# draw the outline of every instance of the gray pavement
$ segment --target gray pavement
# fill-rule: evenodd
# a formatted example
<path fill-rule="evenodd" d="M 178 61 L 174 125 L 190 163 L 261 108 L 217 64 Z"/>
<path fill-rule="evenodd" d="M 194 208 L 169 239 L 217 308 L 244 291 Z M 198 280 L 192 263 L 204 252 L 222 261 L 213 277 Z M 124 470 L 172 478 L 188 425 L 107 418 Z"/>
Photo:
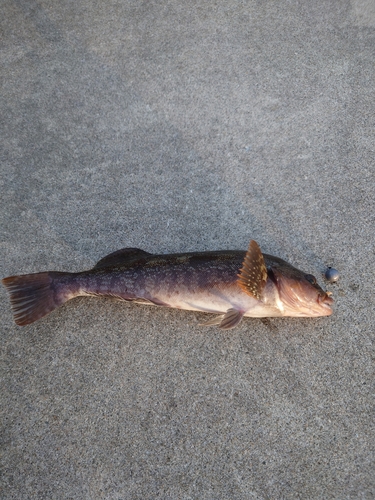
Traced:
<path fill-rule="evenodd" d="M 327 265 L 340 269 L 341 281 L 329 287 L 336 301 L 331 318 L 247 320 L 230 332 L 198 326 L 206 315 L 88 298 L 75 299 L 33 325 L 22 328 L 14 325 L 6 291 L 1 286 L 2 350 L 2 498 L 7 499 L 370 499 L 375 497 L 374 380 L 374 250 L 375 10 L 373 0 L 299 2 L 218 0 L 214 2 L 150 1 L 91 2 L 4 0 L 1 11 L 1 276 L 49 270 L 77 271 L 92 267 L 105 254 L 128 245 L 156 253 L 234 248 L 245 249 L 253 237 L 262 248 L 321 278 Z"/>

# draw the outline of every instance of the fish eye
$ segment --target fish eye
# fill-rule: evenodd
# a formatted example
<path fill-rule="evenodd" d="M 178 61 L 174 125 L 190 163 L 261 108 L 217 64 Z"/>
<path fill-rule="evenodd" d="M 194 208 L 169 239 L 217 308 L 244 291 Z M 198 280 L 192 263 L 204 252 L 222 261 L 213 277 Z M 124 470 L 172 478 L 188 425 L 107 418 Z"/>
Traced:
<path fill-rule="evenodd" d="M 305 277 L 307 280 L 308 281 L 313 285 L 315 285 L 317 283 L 316 279 L 313 275 L 309 274 L 308 274 L 306 275 L 305 276 Z"/>

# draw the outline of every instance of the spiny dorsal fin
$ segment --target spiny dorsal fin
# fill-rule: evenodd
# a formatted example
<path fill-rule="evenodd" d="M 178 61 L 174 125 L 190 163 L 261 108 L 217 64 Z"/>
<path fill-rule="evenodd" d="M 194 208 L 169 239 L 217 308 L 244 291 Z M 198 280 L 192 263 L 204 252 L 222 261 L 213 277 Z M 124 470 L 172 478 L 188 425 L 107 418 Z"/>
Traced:
<path fill-rule="evenodd" d="M 147 256 L 151 254 L 143 250 L 135 248 L 124 248 L 111 253 L 104 257 L 95 265 L 93 269 L 103 268 L 107 267 L 124 265 L 143 257 Z"/>
<path fill-rule="evenodd" d="M 267 269 L 265 264 L 263 255 L 259 246 L 253 239 L 250 243 L 239 276 L 238 283 L 243 291 L 259 300 L 267 280 Z"/>

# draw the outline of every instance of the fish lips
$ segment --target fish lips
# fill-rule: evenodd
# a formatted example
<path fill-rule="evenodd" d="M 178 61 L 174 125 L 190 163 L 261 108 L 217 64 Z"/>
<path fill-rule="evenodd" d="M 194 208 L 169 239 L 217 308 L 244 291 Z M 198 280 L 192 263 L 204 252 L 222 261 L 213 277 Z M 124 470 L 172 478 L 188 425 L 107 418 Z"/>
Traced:
<path fill-rule="evenodd" d="M 333 314 L 332 313 L 331 305 L 335 302 L 334 301 L 330 295 L 324 292 L 323 293 L 323 294 L 318 296 L 318 302 L 319 306 L 320 306 L 327 310 L 326 316 Z"/>

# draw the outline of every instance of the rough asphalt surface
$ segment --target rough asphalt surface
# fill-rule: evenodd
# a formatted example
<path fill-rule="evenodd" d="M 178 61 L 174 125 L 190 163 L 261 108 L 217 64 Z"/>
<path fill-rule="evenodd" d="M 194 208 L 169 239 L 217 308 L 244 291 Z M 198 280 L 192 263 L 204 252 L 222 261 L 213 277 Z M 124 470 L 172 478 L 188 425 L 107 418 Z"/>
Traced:
<path fill-rule="evenodd" d="M 320 279 L 329 265 L 340 271 L 340 281 L 327 285 L 336 300 L 331 318 L 247 320 L 230 332 L 198 326 L 207 315 L 89 298 L 77 298 L 31 326 L 21 328 L 14 325 L 6 291 L 1 286 L 2 352 L 2 499 L 371 499 L 375 497 L 374 371 L 375 77 L 375 8 L 372 0 L 264 1 L 126 1 L 88 2 L 4 0 L 1 17 L 1 277 L 47 270 L 76 271 L 89 268 L 105 254 L 128 245 L 159 253 L 224 249 L 246 249 L 251 237 L 258 241 L 263 251 L 285 259 Z"/>

